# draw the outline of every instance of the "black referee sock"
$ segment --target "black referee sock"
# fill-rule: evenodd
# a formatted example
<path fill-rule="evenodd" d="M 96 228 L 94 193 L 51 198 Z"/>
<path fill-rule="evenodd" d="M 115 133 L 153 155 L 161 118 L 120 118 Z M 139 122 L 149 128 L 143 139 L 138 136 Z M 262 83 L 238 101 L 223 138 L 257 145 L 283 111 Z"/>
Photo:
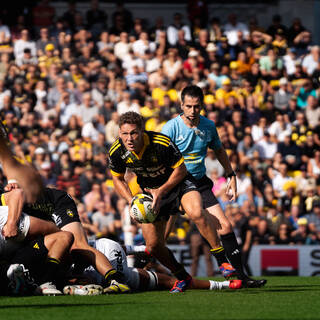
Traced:
<path fill-rule="evenodd" d="M 229 263 L 229 262 L 226 256 L 226 253 L 223 247 L 222 246 L 220 247 L 215 249 L 211 249 L 210 251 L 212 255 L 216 258 L 219 267 L 224 263 Z"/>
<path fill-rule="evenodd" d="M 235 268 L 238 275 L 239 279 L 243 279 L 247 278 L 247 277 L 244 271 L 242 261 L 241 254 L 241 250 L 239 246 L 235 235 L 234 232 L 231 232 L 225 235 L 221 235 L 221 241 L 225 250 L 227 257 L 234 268 Z"/>
<path fill-rule="evenodd" d="M 123 274 L 114 269 L 110 269 L 112 270 L 107 271 L 104 277 L 108 286 L 109 286 L 112 280 L 115 280 L 120 283 L 125 283 Z"/>
<path fill-rule="evenodd" d="M 51 282 L 56 283 L 60 266 L 60 262 L 59 260 L 54 258 L 48 257 L 48 258 L 45 265 L 46 272 L 41 282 L 42 282 L 41 284 L 48 282 Z"/>

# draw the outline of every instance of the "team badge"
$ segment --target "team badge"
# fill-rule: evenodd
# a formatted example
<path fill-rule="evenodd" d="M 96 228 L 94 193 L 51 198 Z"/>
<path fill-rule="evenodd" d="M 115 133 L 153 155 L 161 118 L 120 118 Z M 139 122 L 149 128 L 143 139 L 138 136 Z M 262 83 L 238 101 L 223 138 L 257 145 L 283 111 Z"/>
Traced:
<path fill-rule="evenodd" d="M 74 215 L 73 211 L 69 209 L 68 208 L 66 212 L 69 217 L 73 217 Z"/>

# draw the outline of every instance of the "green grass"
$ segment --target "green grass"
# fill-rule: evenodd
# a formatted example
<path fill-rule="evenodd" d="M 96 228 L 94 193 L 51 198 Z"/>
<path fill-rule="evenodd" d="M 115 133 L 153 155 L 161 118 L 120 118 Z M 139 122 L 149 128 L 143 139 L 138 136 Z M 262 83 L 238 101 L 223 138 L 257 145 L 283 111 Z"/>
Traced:
<path fill-rule="evenodd" d="M 34 319 L 49 320 L 62 319 L 66 320 L 77 319 L 86 319 L 105 320 L 116 319 L 145 320 L 143 319 L 162 320 L 172 319 L 179 320 L 207 320 L 211 319 L 220 320 L 259 319 L 279 319 L 298 320 L 309 319 L 316 320 L 320 319 L 320 277 L 269 277 L 266 287 L 259 289 L 243 289 L 236 291 L 229 290 L 221 291 L 191 290 L 181 294 L 170 294 L 166 291 L 110 296 L 96 296 L 88 297 L 74 296 L 40 297 L 22 297 L 18 298 L 0 297 L 0 320 L 23 320 Z"/>

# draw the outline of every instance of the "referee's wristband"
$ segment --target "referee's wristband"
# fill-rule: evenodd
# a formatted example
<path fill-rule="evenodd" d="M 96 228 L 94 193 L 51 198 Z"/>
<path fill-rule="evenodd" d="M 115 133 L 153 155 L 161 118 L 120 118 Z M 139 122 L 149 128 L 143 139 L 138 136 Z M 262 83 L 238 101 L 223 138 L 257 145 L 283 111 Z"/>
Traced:
<path fill-rule="evenodd" d="M 227 175 L 227 178 L 232 178 L 230 177 L 236 176 L 236 173 L 233 171 Z"/>

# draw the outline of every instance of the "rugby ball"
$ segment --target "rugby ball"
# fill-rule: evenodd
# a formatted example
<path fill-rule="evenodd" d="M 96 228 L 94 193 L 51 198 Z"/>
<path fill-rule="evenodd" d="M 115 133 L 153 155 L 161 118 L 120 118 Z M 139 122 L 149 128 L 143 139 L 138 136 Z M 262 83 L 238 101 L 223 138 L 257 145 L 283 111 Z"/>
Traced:
<path fill-rule="evenodd" d="M 151 196 L 150 195 L 142 194 L 137 194 L 137 195 L 133 197 L 131 204 L 130 213 L 131 218 L 138 222 L 139 223 L 151 223 L 155 220 L 157 215 L 154 212 L 152 208 L 152 204 L 153 200 Z"/>

